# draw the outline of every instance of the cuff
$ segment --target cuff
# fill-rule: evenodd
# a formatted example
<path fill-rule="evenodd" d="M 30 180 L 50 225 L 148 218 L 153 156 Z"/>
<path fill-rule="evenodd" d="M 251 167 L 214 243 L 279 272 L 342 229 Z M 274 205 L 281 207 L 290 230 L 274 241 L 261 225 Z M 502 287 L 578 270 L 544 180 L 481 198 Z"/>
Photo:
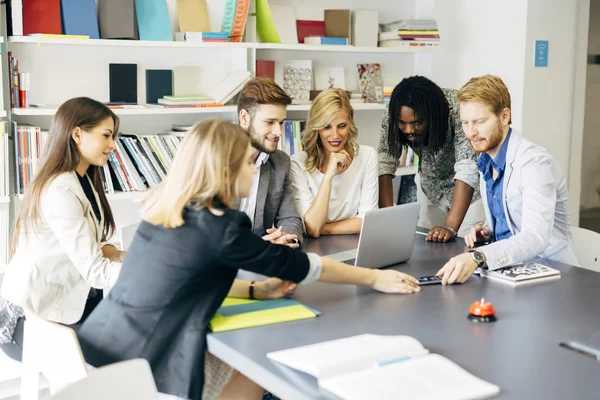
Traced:
<path fill-rule="evenodd" d="M 305 253 L 308 257 L 309 261 L 309 269 L 308 273 L 304 279 L 299 283 L 303 285 L 312 283 L 316 281 L 320 278 L 322 271 L 322 264 L 321 257 L 314 253 Z"/>

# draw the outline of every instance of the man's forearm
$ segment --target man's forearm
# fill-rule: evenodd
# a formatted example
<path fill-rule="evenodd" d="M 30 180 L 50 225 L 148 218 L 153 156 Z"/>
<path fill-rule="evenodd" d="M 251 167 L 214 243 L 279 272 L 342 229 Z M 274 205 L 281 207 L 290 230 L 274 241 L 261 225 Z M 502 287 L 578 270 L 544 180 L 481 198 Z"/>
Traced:
<path fill-rule="evenodd" d="M 390 207 L 394 205 L 393 200 L 393 175 L 380 175 L 379 178 L 379 207 L 381 208 Z"/>

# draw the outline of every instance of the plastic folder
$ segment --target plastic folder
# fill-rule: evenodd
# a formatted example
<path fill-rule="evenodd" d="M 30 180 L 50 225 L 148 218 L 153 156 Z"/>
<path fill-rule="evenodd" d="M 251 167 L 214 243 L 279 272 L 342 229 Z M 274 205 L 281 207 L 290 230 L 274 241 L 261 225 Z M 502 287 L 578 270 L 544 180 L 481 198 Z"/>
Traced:
<path fill-rule="evenodd" d="M 279 323 L 314 318 L 321 314 L 318 311 L 304 305 L 292 299 L 287 298 L 272 300 L 253 300 L 233 298 L 226 298 L 217 312 L 210 322 L 210 327 L 213 332 L 220 332 Z"/>

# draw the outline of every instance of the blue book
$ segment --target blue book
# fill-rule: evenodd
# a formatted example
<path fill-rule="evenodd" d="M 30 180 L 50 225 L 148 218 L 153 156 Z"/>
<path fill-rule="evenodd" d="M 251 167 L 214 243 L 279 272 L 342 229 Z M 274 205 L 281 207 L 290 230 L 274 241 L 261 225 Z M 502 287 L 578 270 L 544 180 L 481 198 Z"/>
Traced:
<path fill-rule="evenodd" d="M 327 45 L 348 45 L 348 38 L 332 37 L 312 37 L 308 36 L 310 37 L 305 37 L 304 42 L 305 44 L 309 44 L 314 45 L 314 44 Z"/>
<path fill-rule="evenodd" d="M 96 5 L 94 0 L 61 0 L 61 16 L 64 35 L 82 35 L 89 36 L 90 39 L 99 39 L 99 31 L 98 20 L 96 10 Z"/>
<path fill-rule="evenodd" d="M 168 13 L 167 5 L 165 0 L 135 0 L 135 10 L 137 17 L 139 36 L 140 40 L 161 41 L 173 41 L 173 35 Z"/>

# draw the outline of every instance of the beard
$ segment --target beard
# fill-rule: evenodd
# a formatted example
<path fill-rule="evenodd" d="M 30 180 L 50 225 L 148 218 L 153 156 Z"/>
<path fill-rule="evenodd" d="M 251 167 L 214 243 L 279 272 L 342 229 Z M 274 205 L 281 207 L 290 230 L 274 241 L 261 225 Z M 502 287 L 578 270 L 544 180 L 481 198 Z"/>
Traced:
<path fill-rule="evenodd" d="M 472 144 L 472 140 L 469 140 L 473 149 L 477 152 L 481 153 L 488 152 L 492 150 L 496 149 L 501 145 L 503 138 L 503 128 L 499 119 L 496 128 L 491 135 L 480 144 L 476 146 Z"/>
<path fill-rule="evenodd" d="M 266 148 L 264 144 L 265 136 L 257 133 L 254 127 L 254 119 L 250 119 L 250 124 L 248 128 L 248 132 L 250 136 L 251 141 L 251 145 L 257 150 L 264 153 L 271 154 L 275 152 L 277 148 L 271 150 Z"/>

